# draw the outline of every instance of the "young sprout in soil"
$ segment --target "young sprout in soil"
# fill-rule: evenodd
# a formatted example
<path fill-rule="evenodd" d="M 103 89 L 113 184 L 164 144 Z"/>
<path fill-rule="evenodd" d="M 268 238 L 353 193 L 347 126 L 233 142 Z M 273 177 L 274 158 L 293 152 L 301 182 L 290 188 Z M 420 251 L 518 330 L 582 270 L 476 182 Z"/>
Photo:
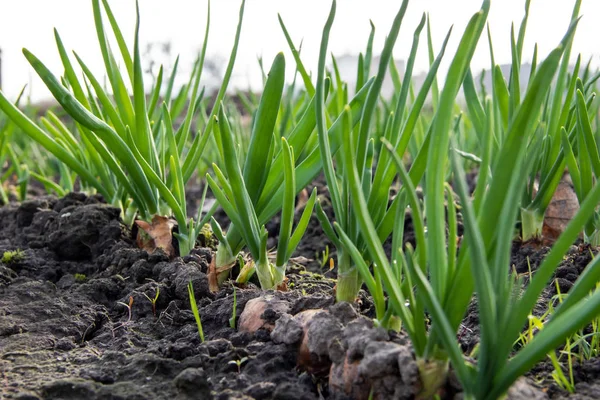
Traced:
<path fill-rule="evenodd" d="M 330 258 L 329 257 L 329 245 L 326 245 L 325 250 L 322 250 L 320 254 L 317 251 L 316 256 L 317 260 L 320 264 L 321 270 L 324 269 L 328 262 Z"/>
<path fill-rule="evenodd" d="M 570 337 L 565 340 L 564 348 L 567 350 L 560 350 L 560 356 L 557 357 L 554 350 L 549 353 L 549 357 L 555 370 L 552 373 L 552 377 L 559 386 L 570 393 L 575 393 L 575 385 L 573 371 L 573 359 L 571 350 L 571 339 Z M 563 366 L 560 360 L 565 353 L 567 357 L 567 368 L 569 377 L 567 378 L 563 370 Z M 551 312 L 554 310 L 551 307 Z"/>
<path fill-rule="evenodd" d="M 230 327 L 233 329 L 237 328 L 236 327 L 236 323 L 237 305 L 237 290 L 235 285 L 233 288 L 233 301 L 232 316 L 229 320 Z"/>
<path fill-rule="evenodd" d="M 244 357 L 238 360 L 232 360 L 228 362 L 228 364 L 237 366 L 238 374 L 241 373 L 241 365 L 247 361 L 248 359 L 248 357 Z"/>
<path fill-rule="evenodd" d="M 280 104 L 282 85 L 274 83 L 282 78 L 276 78 L 269 74 L 254 120 L 247 156 L 242 169 L 244 180 L 254 177 L 252 181 L 245 182 L 258 220 L 259 227 L 267 222 L 282 209 L 287 190 L 284 184 L 285 174 L 285 156 L 283 148 L 273 139 L 280 136 L 273 134 L 279 108 L 276 104 Z M 296 124 L 285 137 L 289 145 L 293 150 L 293 167 L 295 171 L 296 185 L 295 193 L 300 192 L 321 173 L 322 163 L 314 129 L 316 124 L 314 111 L 315 101 L 313 96 L 305 105 Z M 245 245 L 251 247 L 246 241 L 248 235 L 244 228 L 233 222 L 227 229 L 227 241 L 219 244 L 215 260 L 215 269 L 218 274 L 218 286 L 229 276 L 229 267 L 235 263 L 236 255 Z M 349 104 L 355 115 L 359 115 L 373 80 L 370 80 L 357 92 Z M 339 118 L 330 125 L 328 132 L 331 138 L 332 151 L 337 151 L 342 144 L 341 129 L 341 119 Z M 228 157 L 221 153 L 221 159 L 227 161 Z M 360 118 L 356 117 L 352 125 L 357 123 Z M 268 152 L 272 145 L 272 151 Z"/>
<path fill-rule="evenodd" d="M 142 294 L 151 302 L 152 306 L 152 309 L 153 315 L 156 319 L 156 303 L 159 297 L 160 293 L 160 289 L 157 285 L 155 292 L 155 296 L 152 298 L 151 298 L 145 293 Z"/>
<path fill-rule="evenodd" d="M 117 304 L 119 304 L 127 308 L 128 312 L 128 318 L 126 321 L 115 328 L 115 330 L 119 328 L 120 327 L 124 327 L 130 323 L 132 319 L 132 308 L 134 300 L 133 296 L 129 296 L 129 303 L 117 302 Z"/>
<path fill-rule="evenodd" d="M 204 342 L 205 339 L 204 336 L 201 319 L 197 305 L 194 292 L 192 280 L 188 284 L 188 291 L 190 304 L 197 326 L 198 332 L 201 342 Z"/>

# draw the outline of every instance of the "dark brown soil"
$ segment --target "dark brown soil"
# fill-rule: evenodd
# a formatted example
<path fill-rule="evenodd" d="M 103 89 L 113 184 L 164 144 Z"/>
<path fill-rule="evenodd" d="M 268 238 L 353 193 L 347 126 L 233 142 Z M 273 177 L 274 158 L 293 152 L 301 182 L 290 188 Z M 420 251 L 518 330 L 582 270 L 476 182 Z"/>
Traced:
<path fill-rule="evenodd" d="M 23 250 L 22 256 L 0 264 L 0 399 L 336 399 L 363 398 L 372 387 L 375 399 L 413 399 L 418 390 L 415 380 L 415 366 L 410 345 L 405 337 L 373 326 L 370 299 L 362 292 L 355 308 L 346 304 L 334 305 L 335 270 L 316 274 L 307 271 L 322 270 L 315 254 L 324 250 L 328 242 L 314 217 L 297 255 L 306 259 L 289 271 L 289 291 L 266 293 L 283 305 L 283 310 L 267 308 L 261 317 L 275 329 L 262 328 L 252 333 L 243 331 L 238 324 L 246 303 L 266 294 L 252 285 L 236 289 L 235 326 L 230 326 L 234 305 L 233 286 L 229 283 L 216 295 L 209 292 L 206 274 L 212 255 L 211 248 L 199 248 L 187 257 L 170 260 L 162 254 L 149 254 L 135 247 L 129 230 L 120 223 L 118 210 L 105 205 L 99 198 L 71 194 L 61 200 L 48 196 L 0 208 L 0 256 L 6 251 Z M 557 272 L 561 290 L 567 290 L 590 260 L 590 249 L 575 246 Z M 569 398 L 600 398 L 597 384 L 600 364 L 594 359 L 576 368 L 577 393 Z M 547 250 L 514 245 L 512 262 L 519 273 L 528 272 L 527 256 L 534 271 Z M 298 365 L 303 326 L 297 318 L 302 311 L 324 309 L 309 322 L 311 365 L 302 367 Z M 553 399 L 568 396 L 552 382 L 550 364 L 542 363 L 530 374 Z M 461 342 L 465 348 L 472 348 L 478 339 L 476 306 L 464 320 Z M 189 280 L 193 282 L 206 340 L 201 343 L 190 307 L 187 289 Z M 351 364 L 361 377 L 349 385 L 338 375 L 340 365 Z M 451 381 L 445 389 L 446 399 L 451 397 L 461 389 Z M 550 285 L 540 307 L 554 295 Z M 161 290 L 154 310 L 148 297 L 153 298 Z M 276 236 L 277 224 L 275 220 L 268 228 Z M 321 194 L 326 190 L 317 182 Z"/>
<path fill-rule="evenodd" d="M 23 258 L 0 267 L 0 372 L 0 391 L 5 398 L 132 398 L 210 398 L 211 392 L 218 398 L 242 398 L 245 394 L 258 398 L 316 398 L 318 382 L 308 375 L 297 373 L 294 352 L 286 345 L 272 346 L 269 333 L 263 330 L 252 335 L 228 327 L 233 308 L 232 287 L 227 288 L 215 295 L 210 294 L 205 273 L 212 254 L 209 249 L 198 249 L 190 256 L 172 261 L 160 254 L 150 255 L 134 247 L 119 221 L 119 211 L 81 195 L 71 195 L 64 199 L 47 197 L 0 209 L 3 225 L 0 234 L 0 252 L 23 249 Z M 298 282 L 299 291 L 280 294 L 295 310 L 327 307 L 334 299 L 324 291 L 313 293 Z M 190 279 L 194 284 L 195 294 L 200 306 L 206 340 L 201 344 L 188 300 L 187 286 Z M 237 318 L 248 300 L 262 294 L 256 289 L 237 289 Z M 160 291 L 154 315 L 151 302 L 143 295 L 154 296 L 158 287 Z M 239 371 L 233 361 L 245 359 Z M 133 299 L 130 318 L 126 305 Z"/>

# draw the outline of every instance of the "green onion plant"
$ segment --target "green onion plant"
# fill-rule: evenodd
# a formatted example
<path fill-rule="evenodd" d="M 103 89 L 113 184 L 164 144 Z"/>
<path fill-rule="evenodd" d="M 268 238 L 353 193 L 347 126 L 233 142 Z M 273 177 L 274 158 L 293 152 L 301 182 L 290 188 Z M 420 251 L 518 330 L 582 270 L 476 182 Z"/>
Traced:
<path fill-rule="evenodd" d="M 588 112 L 589 104 L 586 100 L 582 92 L 583 86 L 582 81 L 578 79 L 577 84 L 578 88 L 576 94 L 576 108 L 577 120 L 575 131 L 574 143 L 572 143 L 564 127 L 561 129 L 563 153 L 573 185 L 576 194 L 580 204 L 584 202 L 600 176 L 600 160 L 598 147 L 595 134 L 592 129 L 590 112 Z M 585 243 L 586 242 L 596 246 L 600 245 L 600 213 L 596 210 L 593 215 L 587 223 L 583 231 Z"/>
<path fill-rule="evenodd" d="M 426 20 L 424 14 L 413 36 L 413 42 L 403 81 L 395 84 L 400 90 L 387 108 L 391 108 L 385 117 L 377 118 L 378 103 L 384 78 L 389 68 L 393 77 L 398 75 L 393 62 L 392 52 L 408 3 L 404 0 L 385 43 L 377 73 L 367 95 L 365 106 L 359 115 L 360 119 L 356 127 L 349 125 L 343 130 L 344 144 L 354 146 L 362 190 L 367 200 L 367 208 L 381 240 L 385 241 L 394 229 L 393 220 L 399 201 L 388 202 L 395 176 L 392 157 L 386 152 L 376 151 L 372 130 L 379 132 L 378 137 L 393 143 L 399 153 L 405 153 L 432 85 L 444 53 L 449 34 L 446 38 L 439 54 L 433 61 L 429 72 L 417 96 L 409 103 L 410 84 L 420 36 Z M 358 216 L 352 207 L 351 191 L 348 178 L 340 180 L 338 176 L 346 176 L 345 171 L 351 167 L 342 152 L 336 154 L 338 148 L 332 147 L 326 134 L 327 112 L 324 106 L 325 84 L 325 62 L 329 32 L 333 23 L 336 7 L 334 2 L 323 35 L 316 88 L 317 102 L 317 125 L 319 136 L 319 147 L 337 224 L 362 254 L 367 251 L 366 243 L 362 239 Z M 348 250 L 334 230 L 320 204 L 317 204 L 317 214 L 325 232 L 337 248 L 338 278 L 336 294 L 338 301 L 354 301 L 363 280 Z M 344 99 L 343 87 L 338 84 L 335 98 L 338 103 Z M 369 64 L 372 42 L 370 38 L 363 64 Z M 357 130 L 351 141 L 347 130 Z M 348 115 L 355 116 L 353 110 L 347 110 Z M 359 75 L 364 74 L 359 65 Z M 342 104 L 340 111 L 345 112 Z"/>
<path fill-rule="evenodd" d="M 273 168 L 272 154 L 276 145 L 272 129 L 279 109 L 278 104 L 281 98 L 284 84 L 285 62 L 284 56 L 280 53 L 275 59 L 268 76 L 256 119 L 246 162 L 248 169 L 241 170 L 237 155 L 237 151 L 227 118 L 222 106 L 218 120 L 218 140 L 221 146 L 225 166 L 226 176 L 215 164 L 213 167 L 219 184 L 208 174 L 207 181 L 219 203 L 235 226 L 239 227 L 243 239 L 254 259 L 255 267 L 262 289 L 274 289 L 283 282 L 288 261 L 307 228 L 316 198 L 315 189 L 308 201 L 296 229 L 292 232 L 294 217 L 296 189 L 296 172 L 294 166 L 294 153 L 287 140 L 282 137 L 280 150 L 283 162 L 284 187 L 279 238 L 276 260 L 274 264 L 269 260 L 267 248 L 267 232 L 264 225 L 260 223 L 253 201 L 257 200 L 257 189 L 264 185 L 269 174 L 269 168 Z M 233 255 L 232 248 L 227 238 L 220 232 L 220 228 L 215 227 L 222 246 Z M 241 275 L 237 280 L 247 280 L 247 275 Z M 213 226 L 217 222 L 213 218 Z"/>
<path fill-rule="evenodd" d="M 489 102 L 481 108 L 482 140 L 485 150 L 481 161 L 493 171 L 472 200 L 467 191 L 464 173 L 451 128 L 454 101 L 460 87 L 468 76 L 470 59 L 484 27 L 490 3 L 484 0 L 482 8 L 469 22 L 450 67 L 425 145 L 429 147 L 425 176 L 425 204 L 420 204 L 411 175 L 405 169 L 399 154 L 390 140 L 383 140 L 403 184 L 398 200 L 401 205 L 410 204 L 417 238 L 416 250 L 409 245 L 404 250 L 400 238 L 394 238 L 392 261 L 383 252 L 382 238 L 372 218 L 362 176 L 363 164 L 349 123 L 345 123 L 344 176 L 350 190 L 352 207 L 369 252 L 362 251 L 337 221 L 334 227 L 343 244 L 352 257 L 375 301 L 379 323 L 390 325 L 390 315 L 398 316 L 413 343 L 418 360 L 425 396 L 431 396 L 443 382 L 449 359 L 463 387 L 466 398 L 495 399 L 504 395 L 512 383 L 544 356 L 594 317 L 600 308 L 600 293 L 586 296 L 595 286 L 597 272 L 593 263 L 575 285 L 574 290 L 542 331 L 512 357 L 513 345 L 545 285 L 580 230 L 593 214 L 600 198 L 600 190 L 593 189 L 581 206 L 580 210 L 556 243 L 521 297 L 517 291 L 518 283 L 508 275 L 508 263 L 521 196 L 534 165 L 534 157 L 525 157 L 527 150 L 539 148 L 543 141 L 535 133 L 542 106 L 566 48 L 570 46 L 577 22 L 573 22 L 561 43 L 538 67 L 521 102 L 516 106 L 494 163 L 490 159 L 494 130 L 493 111 Z M 481 339 L 476 364 L 467 364 L 456 340 L 456 333 L 474 292 L 477 298 L 480 319 Z M 446 185 L 446 164 L 451 160 L 455 186 L 460 197 L 465 229 L 465 239 L 460 249 L 456 247 L 456 222 L 452 216 L 447 219 L 450 233 L 446 234 L 445 202 L 453 202 L 452 190 Z M 394 218 L 396 230 L 402 232 L 404 207 L 398 207 Z M 351 120 L 351 111 L 346 107 L 345 120 Z M 430 314 L 431 328 L 425 325 Z M 329 32 L 326 25 L 324 40 Z"/>
<path fill-rule="evenodd" d="M 187 82 L 176 91 L 177 59 L 169 76 L 162 67 L 147 87 L 139 49 L 139 6 L 131 52 L 107 0 L 92 0 L 95 27 L 104 66 L 105 85 L 76 53 L 71 56 L 56 30 L 55 39 L 64 72 L 58 77 L 27 49 L 22 52 L 73 122 L 66 122 L 58 109 L 49 110 L 41 117 L 0 95 L 0 159 L 3 181 L 16 174 L 21 200 L 25 197 L 31 176 L 60 195 L 73 190 L 77 181 L 84 192 L 100 194 L 110 203 L 121 208 L 124 222 L 151 221 L 157 216 L 173 216 L 178 225 L 179 254 L 188 255 L 207 221 L 220 241 L 209 272 L 210 290 L 217 291 L 237 262 L 242 268 L 235 281 L 245 283 L 255 272 L 263 290 L 284 287 L 287 264 L 306 231 L 314 208 L 323 230 L 337 250 L 337 300 L 353 302 L 364 285 L 373 297 L 376 325 L 406 332 L 412 341 L 422 385 L 421 398 L 433 397 L 446 382 L 451 366 L 463 387 L 465 399 L 492 400 L 504 397 L 512 384 L 547 355 L 558 371 L 563 357 L 554 352 L 561 345 L 571 367 L 575 346 L 589 357 L 600 347 L 596 333 L 600 308 L 600 258 L 594 257 L 569 292 L 542 317 L 532 317 L 536 302 L 568 250 L 582 232 L 585 243 L 600 244 L 600 154 L 595 85 L 600 76 L 578 58 L 571 69 L 571 47 L 578 23 L 581 0 L 575 0 L 570 24 L 562 40 L 545 58 L 534 48 L 528 84 L 520 84 L 530 0 L 526 0 L 521 25 L 511 29 L 511 70 L 506 78 L 496 63 L 491 33 L 488 26 L 492 88 L 486 88 L 474 75 L 470 64 L 486 27 L 491 0 L 484 0 L 465 28 L 442 85 L 437 78 L 451 32 L 436 53 L 428 15 L 418 20 L 404 72 L 398 71 L 393 53 L 409 2 L 403 0 L 387 34 L 375 76 L 370 78 L 376 30 L 372 23 L 365 51 L 359 55 L 355 88 L 343 80 L 337 59 L 326 51 L 338 4 L 334 0 L 324 26 L 315 81 L 301 58 L 301 46 L 297 46 L 280 16 L 279 22 L 295 64 L 293 81 L 286 87 L 284 54 L 277 54 L 268 72 L 260 57 L 264 88 L 261 95 L 238 91 L 241 110 L 225 95 L 235 63 L 246 1 L 241 2 L 236 34 L 227 69 L 211 110 L 201 84 L 210 27 L 210 2 L 208 6 L 204 41 Z M 540 238 L 546 211 L 567 168 L 579 203 L 579 209 L 526 284 L 510 271 L 511 248 L 520 222 L 522 240 Z M 468 361 L 455 338 L 471 302 L 477 302 L 481 341 Z M 296 220 L 296 195 L 323 172 L 327 183 L 335 221 L 330 221 L 314 189 Z M 206 178 L 198 216 L 188 219 L 185 188 L 189 180 Z M 421 38 L 426 29 L 429 70 L 419 90 L 414 87 L 413 74 Z M 280 221 L 276 250 L 268 249 L 266 224 L 279 213 Z M 202 342 L 204 337 L 191 281 L 188 296 Z M 225 233 L 211 214 L 220 205 L 231 222 Z M 467 188 L 464 168 L 479 168 L 474 193 Z M 218 201 L 206 215 L 201 215 L 208 186 Z M 569 391 L 575 387 L 571 369 L 568 377 L 557 371 L 555 379 Z M 410 213 L 414 230 L 415 244 L 409 244 L 403 228 Z M 389 73 L 395 93 L 383 99 L 382 86 Z M 254 260 L 245 264 L 241 251 L 246 247 Z M 591 322 L 595 335 L 586 337 L 582 329 Z M 230 327 L 235 327 L 236 291 Z M 0 188 L 0 200 L 9 202 L 5 188 Z M 459 238 L 459 211 L 465 234 Z M 462 88 L 465 104 L 456 99 Z M 391 255 L 383 249 L 391 241 Z"/>
<path fill-rule="evenodd" d="M 247 191 L 257 218 L 258 228 L 283 209 L 284 196 L 291 197 L 285 183 L 285 159 L 284 146 L 274 139 L 277 127 L 276 120 L 281 117 L 281 106 L 283 95 L 283 55 L 278 55 L 275 60 L 265 84 L 265 88 L 257 109 L 253 118 L 250 142 L 244 163 L 238 161 Z M 315 132 L 316 120 L 314 95 L 309 101 L 299 99 L 303 104 L 297 107 L 294 128 L 287 127 L 278 133 L 285 132 L 284 138 L 292 150 L 295 182 L 294 196 L 303 189 L 318 176 L 322 168 L 322 164 Z M 247 228 L 238 225 L 232 219 L 232 223 L 227 229 L 226 240 L 221 240 L 215 257 L 215 269 L 218 276 L 216 285 L 220 285 L 227 278 L 239 252 L 247 243 L 248 238 L 255 235 L 243 231 Z M 328 129 L 332 150 L 336 151 L 341 147 L 342 137 L 342 119 L 338 117 Z M 358 115 L 364 104 L 369 88 L 374 81 L 370 80 L 354 97 L 349 103 L 352 110 Z M 224 152 L 224 144 L 218 141 L 224 133 L 221 129 L 221 135 L 215 135 L 221 158 L 227 166 L 229 154 Z M 353 124 L 358 123 L 358 118 L 354 119 Z M 219 119 L 219 125 L 224 122 Z M 233 179 L 228 174 L 226 178 Z"/>
<path fill-rule="evenodd" d="M 15 126 L 6 116 L 0 114 L 0 165 L 5 165 L 6 161 L 11 161 L 11 165 L 6 172 L 2 171 L 2 179 L 0 182 L 0 198 L 5 205 L 9 203 L 9 196 L 4 184 L 17 167 L 18 163 L 14 154 L 12 143 Z M 16 108 L 20 101 L 24 91 L 24 87 L 15 103 Z"/>
<path fill-rule="evenodd" d="M 210 135 L 213 117 L 217 113 L 229 81 L 237 52 L 245 3 L 242 1 L 236 36 L 230 60 L 214 107 L 201 133 L 191 137 L 192 122 L 203 94 L 199 89 L 208 39 L 210 20 L 210 2 L 208 10 L 204 43 L 189 82 L 172 102 L 171 96 L 175 74 L 167 81 L 165 101 L 159 105 L 163 73 L 161 68 L 148 100 L 145 91 L 139 45 L 139 8 L 134 39 L 134 51 L 130 53 L 121 31 L 106 0 L 92 0 L 97 35 L 112 95 L 102 86 L 80 57 L 74 54 L 84 74 L 84 80 L 79 79 L 59 35 L 55 30 L 56 42 L 66 75 L 59 79 L 38 59 L 29 51 L 23 50 L 25 56 L 62 107 L 76 121 L 76 133 L 70 131 L 50 114 L 42 123 L 45 130 L 26 116 L 0 93 L 0 107 L 24 133 L 39 143 L 77 174 L 85 187 L 90 187 L 102 194 L 107 201 L 122 208 L 125 221 L 129 223 L 137 217 L 148 222 L 156 215 L 173 215 L 177 222 L 180 254 L 185 255 L 194 247 L 196 235 L 210 216 L 188 220 L 186 214 L 185 185 L 194 173 Z M 117 67 L 116 56 L 110 47 L 102 15 L 101 3 L 107 16 L 125 68 L 125 75 Z M 184 123 L 176 130 L 172 118 L 183 112 L 186 107 Z M 126 87 L 128 81 L 133 90 L 132 96 Z"/>
<path fill-rule="evenodd" d="M 535 125 L 535 135 L 541 137 L 542 145 L 538 148 L 528 147 L 526 157 L 533 158 L 534 167 L 527 178 L 528 183 L 523 191 L 520 208 L 521 236 L 523 241 L 541 238 L 543 229 L 545 213 L 551 202 L 565 170 L 566 162 L 564 156 L 561 130 L 564 128 L 572 140 L 577 119 L 576 108 L 576 84 L 580 67 L 580 58 L 575 64 L 572 73 L 569 72 L 572 43 L 566 43 L 556 79 L 550 84 L 548 95 L 543 104 L 543 111 L 538 121 L 532 121 Z M 511 31 L 511 42 L 512 60 L 510 76 L 505 78 L 495 60 L 491 34 L 488 28 L 488 37 L 493 81 L 491 102 L 494 115 L 494 135 L 491 145 L 490 163 L 500 162 L 496 158 L 499 154 L 499 150 L 516 115 L 516 111 L 524 99 L 520 77 L 523 55 L 523 47 L 529 15 L 530 0 L 525 2 L 525 13 L 516 35 L 514 27 Z M 467 109 L 478 137 L 483 137 L 484 123 L 484 101 L 477 95 L 472 77 L 469 73 L 464 82 L 465 97 L 468 105 Z M 534 76 L 539 68 L 537 45 L 532 56 L 531 70 L 527 90 L 531 88 Z M 577 20 L 579 13 L 581 1 L 575 1 L 571 21 Z M 589 98 L 593 82 L 593 76 L 587 76 L 588 84 L 583 92 Z M 480 177 L 489 174 L 489 165 L 481 165 Z M 484 145 L 480 139 L 480 148 L 484 151 Z M 482 183 L 480 190 L 484 188 Z"/>

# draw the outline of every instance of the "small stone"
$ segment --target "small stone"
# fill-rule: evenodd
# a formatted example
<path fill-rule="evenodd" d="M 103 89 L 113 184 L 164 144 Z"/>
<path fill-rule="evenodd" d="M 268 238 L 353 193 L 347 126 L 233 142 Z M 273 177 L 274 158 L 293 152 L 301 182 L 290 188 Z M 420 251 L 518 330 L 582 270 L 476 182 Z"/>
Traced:
<path fill-rule="evenodd" d="M 190 396 L 194 396 L 194 398 L 205 399 L 211 399 L 213 398 L 208 380 L 206 374 L 202 368 L 187 368 L 177 375 L 174 379 L 175 386 L 182 392 Z"/>
<path fill-rule="evenodd" d="M 277 386 L 274 382 L 259 382 L 250 386 L 245 390 L 245 394 L 257 400 L 267 399 L 271 398 Z"/>
<path fill-rule="evenodd" d="M 512 385 L 508 391 L 507 396 L 507 400 L 543 400 L 548 399 L 547 394 L 542 391 L 529 382 L 527 378 L 521 377 Z"/>
<path fill-rule="evenodd" d="M 55 347 L 56 350 L 67 351 L 69 351 L 75 348 L 76 346 L 72 341 L 66 338 L 61 338 L 56 342 Z"/>

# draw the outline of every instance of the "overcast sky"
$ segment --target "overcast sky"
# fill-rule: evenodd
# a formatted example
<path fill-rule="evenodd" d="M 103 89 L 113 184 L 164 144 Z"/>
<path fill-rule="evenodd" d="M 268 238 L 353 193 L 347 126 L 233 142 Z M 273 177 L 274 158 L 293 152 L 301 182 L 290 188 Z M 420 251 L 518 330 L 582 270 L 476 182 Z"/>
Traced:
<path fill-rule="evenodd" d="M 96 73 L 102 74 L 102 65 L 93 20 L 91 1 L 79 0 L 0 0 L 0 48 L 2 52 L 3 91 L 14 98 L 24 84 L 29 84 L 34 100 L 50 96 L 20 53 L 23 47 L 29 49 L 57 74 L 63 73 L 51 29 L 57 28 L 67 48 L 76 51 Z M 289 68 L 293 62 L 277 20 L 277 12 L 281 15 L 297 45 L 303 39 L 302 58 L 307 68 L 313 71 L 316 67 L 321 33 L 330 5 L 328 0 L 247 0 L 243 29 L 234 76 L 236 86 L 259 88 L 260 76 L 256 58 L 263 55 L 267 69 L 277 51 L 285 51 Z M 188 71 L 203 39 L 207 4 L 205 0 L 141 0 L 141 43 L 171 42 L 173 57 L 180 53 L 182 69 Z M 329 50 L 337 55 L 364 51 L 370 28 L 369 19 L 376 25 L 375 52 L 379 52 L 401 1 L 379 0 L 339 0 Z M 394 53 L 396 59 L 404 59 L 409 52 L 413 32 L 423 12 L 430 13 L 435 48 L 437 52 L 448 29 L 454 25 L 449 51 L 454 49 L 470 17 L 480 8 L 481 0 L 412 0 L 409 5 Z M 531 11 L 524 53 L 525 61 L 531 58 L 534 43 L 538 42 L 540 54 L 545 55 L 557 44 L 568 27 L 574 0 L 532 0 Z M 208 57 L 224 64 L 231 49 L 238 16 L 239 0 L 213 0 Z M 523 16 L 525 0 L 493 0 L 489 18 L 497 63 L 510 63 L 510 26 L 513 21 L 517 29 Z M 600 0 L 583 0 L 581 11 L 582 17 L 574 43 L 573 58 L 580 52 L 586 62 L 591 56 L 597 66 L 600 53 Z M 134 0 L 111 0 L 111 6 L 131 47 L 135 16 Z M 472 65 L 475 70 L 489 67 L 489 52 L 486 37 L 481 41 Z M 428 56 L 422 50 L 417 61 L 417 71 L 426 70 Z M 427 49 L 424 34 L 421 49 Z"/>

